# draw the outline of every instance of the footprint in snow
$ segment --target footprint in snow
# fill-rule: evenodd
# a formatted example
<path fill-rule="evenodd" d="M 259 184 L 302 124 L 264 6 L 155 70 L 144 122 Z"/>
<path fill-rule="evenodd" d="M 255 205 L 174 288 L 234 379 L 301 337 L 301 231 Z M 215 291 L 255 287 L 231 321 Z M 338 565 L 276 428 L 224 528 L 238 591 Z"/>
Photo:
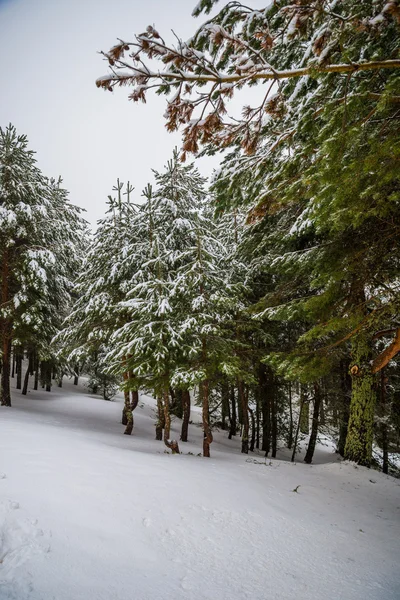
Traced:
<path fill-rule="evenodd" d="M 47 553 L 50 549 L 43 539 L 44 533 L 32 519 L 24 518 L 21 514 L 19 502 L 8 500 L 0 503 L 0 582 L 1 596 L 11 600 L 24 600 L 29 598 L 33 589 L 29 570 L 24 570 L 24 564 L 29 562 L 31 558 L 39 553 Z"/>

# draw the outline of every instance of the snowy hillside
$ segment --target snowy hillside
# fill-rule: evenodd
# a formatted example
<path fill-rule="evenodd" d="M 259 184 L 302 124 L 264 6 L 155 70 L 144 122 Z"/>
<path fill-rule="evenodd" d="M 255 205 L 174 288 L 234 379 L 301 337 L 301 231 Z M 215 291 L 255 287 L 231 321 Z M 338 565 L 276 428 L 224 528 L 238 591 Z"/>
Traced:
<path fill-rule="evenodd" d="M 124 436 L 120 420 L 123 399 L 108 403 L 67 382 L 62 389 L 55 388 L 51 394 L 30 391 L 26 398 L 14 391 L 13 407 L 0 410 L 0 600 L 120 600 L 124 599 L 253 600 L 399 600 L 400 578 L 398 566 L 400 522 L 400 482 L 374 471 L 338 462 L 337 455 L 319 450 L 317 465 L 292 464 L 282 460 L 264 461 L 261 455 L 244 456 L 239 451 L 240 440 L 228 441 L 226 432 L 216 432 L 210 459 L 200 458 L 202 430 L 191 424 L 189 434 L 191 442 L 181 445 L 182 456 L 166 454 L 163 443 L 154 440 L 154 403 L 142 394 L 135 416 L 134 436 Z M 178 435 L 179 421 L 173 422 L 173 432 Z"/>

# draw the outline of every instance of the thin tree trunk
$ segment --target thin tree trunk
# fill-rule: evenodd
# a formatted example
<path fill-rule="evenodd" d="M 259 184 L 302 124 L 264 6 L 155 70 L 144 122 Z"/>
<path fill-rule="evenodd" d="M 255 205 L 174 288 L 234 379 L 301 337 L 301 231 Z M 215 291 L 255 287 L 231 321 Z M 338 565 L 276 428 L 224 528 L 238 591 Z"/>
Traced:
<path fill-rule="evenodd" d="M 23 351 L 19 348 L 18 348 L 16 356 L 16 372 L 17 376 L 16 383 L 16 389 L 20 390 L 22 387 L 22 369 Z"/>
<path fill-rule="evenodd" d="M 158 395 L 157 396 L 157 401 L 158 417 L 156 425 L 156 438 L 154 439 L 161 441 L 163 436 L 163 431 L 165 424 L 165 418 L 164 414 L 162 398 Z"/>
<path fill-rule="evenodd" d="M 271 412 L 271 454 L 272 458 L 275 458 L 277 453 L 278 423 L 277 410 L 277 402 L 276 385 L 275 378 L 272 372 L 270 374 L 270 380 Z"/>
<path fill-rule="evenodd" d="M 288 449 L 292 449 L 293 441 L 293 431 L 294 427 L 293 420 L 293 416 L 292 395 L 292 386 L 290 382 L 289 381 L 288 388 L 289 412 L 289 426 L 288 439 L 287 446 L 288 444 Z"/>
<path fill-rule="evenodd" d="M 15 353 L 15 349 L 12 353 L 12 370 L 11 377 L 14 378 L 15 374 L 16 358 Z"/>
<path fill-rule="evenodd" d="M 322 400 L 320 385 L 316 382 L 314 385 L 314 408 L 313 413 L 311 433 L 309 441 L 308 446 L 304 460 L 307 464 L 311 464 L 313 456 L 315 449 L 318 432 L 320 407 Z"/>
<path fill-rule="evenodd" d="M 122 416 L 121 421 L 122 425 L 127 426 L 128 424 L 128 417 L 127 415 L 130 409 L 130 394 L 129 390 L 125 387 L 124 388 L 124 406 L 122 412 Z M 123 379 L 126 385 L 129 378 L 129 375 L 127 371 L 123 371 Z M 125 357 L 124 359 L 123 363 L 124 361 L 125 363 Z"/>
<path fill-rule="evenodd" d="M 165 424 L 164 429 L 164 444 L 170 449 L 171 449 L 173 454 L 180 454 L 178 442 L 175 440 L 171 440 L 170 437 L 171 419 L 169 397 L 169 390 L 168 386 L 165 386 L 163 394 L 163 404 Z"/>
<path fill-rule="evenodd" d="M 2 346 L 3 353 L 2 356 L 1 383 L 1 406 L 11 406 L 10 374 L 11 368 L 11 340 L 4 334 Z M 3 330 L 4 332 L 5 326 Z"/>
<path fill-rule="evenodd" d="M 191 406 L 190 395 L 189 390 L 182 390 L 182 394 L 183 416 L 181 432 L 181 436 L 180 438 L 182 442 L 188 442 L 188 431 L 190 415 Z"/>
<path fill-rule="evenodd" d="M 131 435 L 133 430 L 134 424 L 133 412 L 138 404 L 139 398 L 139 394 L 137 390 L 131 390 L 131 401 L 127 403 L 126 410 L 126 416 L 127 420 L 126 427 L 124 433 L 126 435 Z M 129 397 L 129 390 L 128 392 L 128 399 Z"/>
<path fill-rule="evenodd" d="M 250 414 L 251 420 L 251 435 L 249 451 L 254 452 L 254 449 L 256 437 L 256 432 L 255 417 L 254 412 L 249 406 L 248 410 Z"/>
<path fill-rule="evenodd" d="M 300 415 L 300 432 L 305 435 L 309 435 L 309 402 L 307 398 L 307 390 L 306 386 L 302 384 L 300 389 L 300 393 L 301 397 L 304 396 L 304 401 L 301 403 L 302 407 Z"/>
<path fill-rule="evenodd" d="M 31 371 L 33 360 L 31 352 L 29 355 L 29 359 L 28 368 L 26 369 L 22 391 L 22 395 L 27 395 L 29 381 L 29 377 L 31 373 Z"/>
<path fill-rule="evenodd" d="M 297 449 L 298 439 L 300 431 L 301 413 L 302 413 L 303 405 L 305 401 L 305 396 L 301 394 L 300 397 L 299 416 L 296 429 L 294 440 L 293 449 L 291 458 L 291 462 L 294 462 L 296 453 L 297 453 Z"/>
<path fill-rule="evenodd" d="M 255 444 L 257 449 L 261 448 L 260 447 L 260 412 L 261 408 L 260 403 L 260 391 L 258 387 L 256 390 L 256 444 Z"/>
<path fill-rule="evenodd" d="M 229 432 L 228 439 L 232 439 L 232 436 L 236 436 L 237 423 L 236 416 L 236 408 L 235 389 L 233 385 L 231 387 L 231 411 L 230 428 Z"/>
<path fill-rule="evenodd" d="M 243 426 L 241 452 L 247 454 L 248 454 L 249 450 L 249 424 L 248 403 L 244 389 L 244 384 L 242 380 L 238 380 L 238 384 L 239 404 L 241 407 L 242 422 Z"/>
<path fill-rule="evenodd" d="M 39 378 L 39 360 L 37 356 L 35 358 L 35 373 L 34 384 L 34 388 L 33 388 L 35 391 L 38 390 Z"/>
<path fill-rule="evenodd" d="M 208 380 L 203 380 L 200 385 L 202 396 L 202 409 L 203 431 L 203 457 L 210 457 L 210 445 L 213 440 L 209 418 L 209 384 Z"/>

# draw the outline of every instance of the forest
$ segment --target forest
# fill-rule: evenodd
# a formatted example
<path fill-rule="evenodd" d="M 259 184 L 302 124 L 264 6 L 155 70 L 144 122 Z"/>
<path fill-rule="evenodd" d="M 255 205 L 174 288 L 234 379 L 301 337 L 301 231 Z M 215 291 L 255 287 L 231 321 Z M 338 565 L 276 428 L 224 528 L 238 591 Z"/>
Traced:
<path fill-rule="evenodd" d="M 92 233 L 81 209 L 71 203 L 61 181 L 42 174 L 26 137 L 13 124 L 0 129 L 0 274 L 1 406 L 11 407 L 10 381 L 13 377 L 20 392 L 63 385 L 63 377 L 87 377 L 89 390 L 111 400 L 119 388 L 124 394 L 121 434 L 135 434 L 134 417 L 141 389 L 158 401 L 154 436 L 176 455 L 191 436 L 190 404 L 201 406 L 204 458 L 212 455 L 213 430 L 226 430 L 229 438 L 240 436 L 242 454 L 258 450 L 273 458 L 281 447 L 289 448 L 295 458 L 300 438 L 308 436 L 305 463 L 311 463 L 320 432 L 333 439 L 340 457 L 396 475 L 400 442 L 400 135 L 400 66 L 399 47 L 400 7 L 398 1 L 381 2 L 277 0 L 258 10 L 241 3 L 200 0 L 193 15 L 205 19 L 188 41 L 167 42 L 153 25 L 129 42 L 121 40 L 102 55 L 109 69 L 95 84 L 108 92 L 127 88 L 131 102 L 144 102 L 151 91 L 166 97 L 166 129 L 182 132 L 182 143 L 142 192 L 135 189 L 135 181 L 117 181 L 108 198 L 106 213 Z M 203 155 L 220 156 L 221 163 L 209 182 L 199 174 L 195 161 Z M 171 439 L 171 418 L 182 419 L 180 439 Z"/>

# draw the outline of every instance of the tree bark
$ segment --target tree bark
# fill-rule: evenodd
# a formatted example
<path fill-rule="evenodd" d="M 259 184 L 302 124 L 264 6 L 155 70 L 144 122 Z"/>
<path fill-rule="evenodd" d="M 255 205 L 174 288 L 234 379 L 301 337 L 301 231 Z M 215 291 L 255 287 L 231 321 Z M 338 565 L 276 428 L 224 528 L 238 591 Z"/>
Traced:
<path fill-rule="evenodd" d="M 210 445 L 213 440 L 209 418 L 209 384 L 208 380 L 203 380 L 200 385 L 202 397 L 202 410 L 203 432 L 203 457 L 210 457 Z"/>
<path fill-rule="evenodd" d="M 188 431 L 190 415 L 191 406 L 190 395 L 189 390 L 183 390 L 182 393 L 183 418 L 182 423 L 181 434 L 180 438 L 182 442 L 188 442 Z"/>
<path fill-rule="evenodd" d="M 255 443 L 256 437 L 256 428 L 254 411 L 249 407 L 248 410 L 250 414 L 251 420 L 251 433 L 250 446 L 249 448 L 250 452 L 254 452 Z"/>
<path fill-rule="evenodd" d="M 228 439 L 232 439 L 232 436 L 236 436 L 237 423 L 236 416 L 236 408 L 235 389 L 233 385 L 231 387 L 231 407 L 230 428 L 228 438 Z"/>
<path fill-rule="evenodd" d="M 317 439 L 319 422 L 319 418 L 320 408 L 322 400 L 322 396 L 320 386 L 317 382 L 314 385 L 314 408 L 313 413 L 311 433 L 306 453 L 304 460 L 307 464 L 311 464 L 315 449 Z"/>
<path fill-rule="evenodd" d="M 29 377 L 31 373 L 32 365 L 33 361 L 32 354 L 29 354 L 29 360 L 28 367 L 25 373 L 24 382 L 22 390 L 22 395 L 27 395 L 29 379 Z"/>
<path fill-rule="evenodd" d="M 2 347 L 3 354 L 2 355 L 1 383 L 1 406 L 11 406 L 10 374 L 11 368 L 11 340 L 7 336 L 3 334 Z"/>
<path fill-rule="evenodd" d="M 165 418 L 164 414 L 162 398 L 158 395 L 157 396 L 157 401 L 158 417 L 156 425 L 156 438 L 154 439 L 161 441 L 163 436 L 163 431 L 165 424 Z"/>
<path fill-rule="evenodd" d="M 296 453 L 297 453 L 297 447 L 298 439 L 300 431 L 300 425 L 301 415 L 305 398 L 301 393 L 300 396 L 299 416 L 298 420 L 294 439 L 293 448 L 291 459 L 291 462 L 294 462 Z"/>
<path fill-rule="evenodd" d="M 2 406 L 11 406 L 10 376 L 11 366 L 11 352 L 12 330 L 12 322 L 6 318 L 1 318 L 0 321 L 1 326 L 0 329 L 1 335 L 2 357 L 1 382 L 1 400 L 0 402 Z M 2 255 L 1 274 L 1 305 L 4 309 L 9 301 L 9 279 L 10 275 L 9 270 L 9 251 L 6 247 Z"/>
<path fill-rule="evenodd" d="M 350 371 L 352 378 L 352 391 L 348 429 L 345 447 L 345 458 L 365 466 L 370 467 L 372 456 L 374 409 L 376 400 L 376 394 L 374 386 L 375 382 L 370 366 L 371 356 L 371 345 L 370 341 L 365 334 L 362 333 L 352 338 L 352 364 Z"/>
<path fill-rule="evenodd" d="M 244 384 L 242 380 L 238 380 L 237 386 L 238 384 L 239 403 L 241 407 L 242 422 L 243 426 L 241 452 L 247 454 L 248 454 L 249 450 L 249 424 L 248 401 L 245 392 L 244 388 Z"/>
<path fill-rule="evenodd" d="M 293 416 L 292 395 L 292 386 L 290 382 L 289 381 L 288 388 L 289 412 L 289 424 L 288 441 L 287 443 L 288 449 L 292 449 L 293 441 L 293 431 L 294 427 L 293 422 Z"/>
<path fill-rule="evenodd" d="M 302 384 L 300 393 L 304 400 L 301 404 L 302 407 L 300 415 L 300 432 L 305 435 L 309 435 L 309 401 L 307 397 L 307 390 L 306 386 Z"/>
<path fill-rule="evenodd" d="M 16 373 L 17 377 L 16 382 L 16 389 L 20 390 L 22 387 L 22 368 L 23 352 L 22 350 L 19 346 L 16 352 Z"/>

